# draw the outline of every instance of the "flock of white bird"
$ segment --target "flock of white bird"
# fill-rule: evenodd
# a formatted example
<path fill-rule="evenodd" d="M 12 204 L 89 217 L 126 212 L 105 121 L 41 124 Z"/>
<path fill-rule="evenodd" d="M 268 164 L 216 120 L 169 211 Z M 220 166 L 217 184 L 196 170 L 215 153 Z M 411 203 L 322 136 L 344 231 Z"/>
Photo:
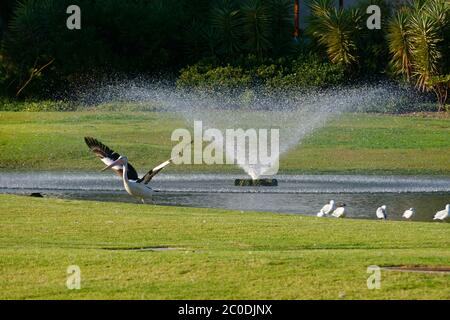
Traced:
<path fill-rule="evenodd" d="M 340 203 L 336 205 L 334 200 L 331 200 L 328 204 L 324 205 L 321 209 L 317 214 L 318 217 L 324 217 L 331 216 L 337 218 L 344 218 L 346 214 L 345 210 L 346 204 L 344 203 Z M 439 211 L 435 213 L 433 220 L 439 220 L 443 221 L 449 217 L 450 209 L 450 204 L 447 204 L 444 210 Z M 376 209 L 375 213 L 377 218 L 383 220 L 387 219 L 387 205 L 382 205 Z M 416 212 L 416 208 L 410 208 L 405 210 L 401 218 L 407 219 L 411 219 Z"/>

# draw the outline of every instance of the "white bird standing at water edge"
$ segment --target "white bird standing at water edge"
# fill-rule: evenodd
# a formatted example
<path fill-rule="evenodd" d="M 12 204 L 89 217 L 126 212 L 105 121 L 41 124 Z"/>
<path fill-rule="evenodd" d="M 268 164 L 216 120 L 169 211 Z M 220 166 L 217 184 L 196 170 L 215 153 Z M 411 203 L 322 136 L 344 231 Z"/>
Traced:
<path fill-rule="evenodd" d="M 416 210 L 415 208 L 411 208 L 409 209 L 404 211 L 403 215 L 402 216 L 403 218 L 408 219 L 409 219 L 415 214 Z"/>
<path fill-rule="evenodd" d="M 344 203 L 340 203 L 336 209 L 335 209 L 331 215 L 334 217 L 339 218 L 344 218 L 345 216 L 345 208 L 346 204 Z"/>
<path fill-rule="evenodd" d="M 438 211 L 435 215 L 433 219 L 434 220 L 439 220 L 443 221 L 445 219 L 449 217 L 450 209 L 450 204 L 447 204 L 444 210 Z"/>
<path fill-rule="evenodd" d="M 386 205 L 382 205 L 381 207 L 377 208 L 376 213 L 377 218 L 380 219 L 386 220 L 387 218 L 387 214 Z"/>
<path fill-rule="evenodd" d="M 140 180 L 137 173 L 132 165 L 128 163 L 128 158 L 120 155 L 94 138 L 89 137 L 85 137 L 85 141 L 88 146 L 107 166 L 101 170 L 111 169 L 121 176 L 126 190 L 128 194 L 139 199 L 145 204 L 144 198 L 151 196 L 154 191 L 147 185 L 155 175 L 172 162 L 172 159 L 165 161 L 159 165 L 147 172 Z"/>
<path fill-rule="evenodd" d="M 317 217 L 323 217 L 329 215 L 335 208 L 335 201 L 333 200 L 331 200 L 328 204 L 324 205 L 321 210 L 317 213 Z"/>

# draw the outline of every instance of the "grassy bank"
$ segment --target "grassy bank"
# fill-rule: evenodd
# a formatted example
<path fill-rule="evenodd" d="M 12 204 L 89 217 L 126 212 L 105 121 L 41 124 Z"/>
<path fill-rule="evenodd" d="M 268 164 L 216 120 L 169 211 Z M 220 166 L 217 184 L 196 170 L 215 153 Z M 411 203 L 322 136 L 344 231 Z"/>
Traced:
<path fill-rule="evenodd" d="M 6 170 L 95 170 L 99 168 L 99 164 L 88 151 L 82 139 L 86 134 L 97 137 L 113 148 L 129 157 L 135 165 L 143 171 L 152 165 L 166 159 L 174 144 L 170 140 L 171 133 L 176 128 L 191 126 L 174 114 L 149 112 L 89 112 L 0 112 L 0 168 Z M 356 172 L 371 173 L 430 174 L 450 174 L 450 119 L 418 116 L 404 116 L 361 114 L 347 114 L 329 122 L 326 127 L 318 130 L 303 143 L 281 157 L 280 172 L 311 172 L 318 173 L 331 172 L 352 173 Z M 238 171 L 234 166 L 173 166 L 166 171 Z"/>
<path fill-rule="evenodd" d="M 381 290 L 369 290 L 366 285 L 368 265 L 419 265 L 448 266 L 450 261 L 450 223 L 417 223 L 386 221 L 341 220 L 267 213 L 241 213 L 234 211 L 64 200 L 27 198 L 0 194 L 0 299 L 45 298 L 80 299 L 88 298 L 179 299 L 324 299 L 376 299 L 380 298 L 401 299 L 450 299 L 450 274 L 428 274 L 381 271 Z M 66 270 L 69 265 L 78 265 L 81 270 L 81 290 L 68 290 L 65 285 L 67 277 Z M 132 248 L 166 246 L 177 249 L 157 252 L 126 250 Z"/>

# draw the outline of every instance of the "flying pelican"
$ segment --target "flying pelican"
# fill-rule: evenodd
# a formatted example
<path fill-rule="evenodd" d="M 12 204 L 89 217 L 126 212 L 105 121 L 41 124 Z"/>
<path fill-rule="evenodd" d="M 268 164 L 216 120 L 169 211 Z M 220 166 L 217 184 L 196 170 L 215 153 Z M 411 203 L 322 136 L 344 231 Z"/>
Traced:
<path fill-rule="evenodd" d="M 84 137 L 85 141 L 88 146 L 101 160 L 106 166 L 102 171 L 109 169 L 111 169 L 117 173 L 122 178 L 125 189 L 128 194 L 139 199 L 145 204 L 144 198 L 151 196 L 154 191 L 147 185 L 155 175 L 172 162 L 172 158 L 163 162 L 146 173 L 140 180 L 134 167 L 128 162 L 128 158 L 117 153 L 96 139 L 91 137 Z"/>
<path fill-rule="evenodd" d="M 407 210 L 405 210 L 402 216 L 403 218 L 408 219 L 409 219 L 415 214 L 416 210 L 415 208 L 410 208 Z"/>
<path fill-rule="evenodd" d="M 344 218 L 345 216 L 345 208 L 346 204 L 344 203 L 340 203 L 337 207 L 333 212 L 331 215 L 334 217 L 339 218 Z"/>
<path fill-rule="evenodd" d="M 317 217 L 323 217 L 329 215 L 335 208 L 335 204 L 334 200 L 331 200 L 328 204 L 324 205 L 321 210 L 317 213 Z"/>
<path fill-rule="evenodd" d="M 387 214 L 386 205 L 382 205 L 381 207 L 377 208 L 376 213 L 377 218 L 380 219 L 386 220 L 387 218 Z"/>
<path fill-rule="evenodd" d="M 450 209 L 450 204 L 447 204 L 444 210 L 438 211 L 435 215 L 433 219 L 434 220 L 439 220 L 443 221 L 445 219 L 449 217 Z"/>

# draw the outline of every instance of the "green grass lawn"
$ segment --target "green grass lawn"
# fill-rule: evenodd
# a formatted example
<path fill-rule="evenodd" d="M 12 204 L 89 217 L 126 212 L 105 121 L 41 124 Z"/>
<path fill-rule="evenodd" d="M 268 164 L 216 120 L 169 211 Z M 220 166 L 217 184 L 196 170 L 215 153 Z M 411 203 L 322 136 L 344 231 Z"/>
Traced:
<path fill-rule="evenodd" d="M 381 271 L 381 289 L 369 290 L 366 285 L 368 265 L 408 265 L 448 266 L 450 262 L 450 224 L 410 222 L 325 219 L 295 215 L 263 213 L 241 213 L 237 211 L 169 207 L 116 203 L 27 198 L 0 194 L 0 299 L 143 299 L 415 299 L 450 299 L 450 274 L 428 274 Z M 68 290 L 65 285 L 68 265 L 78 265 L 81 270 L 81 290 Z M 133 251 L 125 249 L 152 246 L 178 248 L 170 251 Z"/>
<path fill-rule="evenodd" d="M 186 123 L 175 114 L 150 112 L 109 112 L 87 111 L 80 112 L 0 112 L 0 168 L 4 170 L 97 170 L 100 166 L 84 144 L 83 136 L 90 135 L 98 138 L 119 152 L 127 155 L 135 166 L 142 171 L 167 158 L 174 143 L 169 140 L 173 129 L 193 126 Z M 316 173 L 334 172 L 353 173 L 450 174 L 450 118 L 432 118 L 416 116 L 403 116 L 364 114 L 347 114 L 329 122 L 325 127 L 316 131 L 298 146 L 281 157 L 280 172 L 289 173 L 311 172 Z M 191 166 L 171 166 L 167 171 L 229 171 L 240 172 L 233 166 L 215 166 L 193 165 Z"/>

